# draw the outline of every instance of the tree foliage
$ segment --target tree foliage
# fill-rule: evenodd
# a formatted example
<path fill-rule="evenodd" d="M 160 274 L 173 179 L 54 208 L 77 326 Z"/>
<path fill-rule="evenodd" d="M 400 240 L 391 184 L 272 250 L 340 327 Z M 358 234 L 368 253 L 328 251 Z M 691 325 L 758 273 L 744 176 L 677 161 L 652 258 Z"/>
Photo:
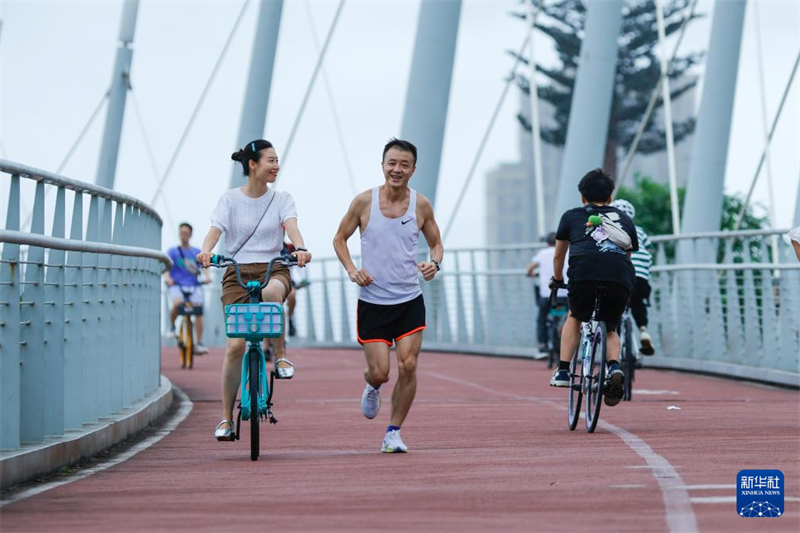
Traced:
<path fill-rule="evenodd" d="M 660 77 L 660 60 L 657 55 L 658 37 L 654 0 L 627 0 L 623 8 L 623 16 L 618 43 L 618 57 L 607 141 L 605 168 L 614 175 L 620 149 L 627 150 L 633 141 L 637 128 Z M 559 65 L 552 69 L 537 64 L 536 70 L 547 78 L 548 83 L 538 86 L 538 96 L 555 107 L 555 125 L 541 128 L 542 139 L 549 144 L 560 146 L 565 144 L 573 92 L 587 16 L 585 3 L 580 0 L 558 0 L 553 2 L 539 1 L 540 13 L 535 27 L 551 38 L 559 58 Z M 690 69 L 702 60 L 702 54 L 689 54 L 675 57 L 669 75 L 672 100 L 676 99 L 696 85 L 697 77 L 690 74 Z M 667 37 L 679 30 L 689 15 L 689 0 L 673 0 L 664 6 L 665 30 Z M 636 152 L 647 154 L 664 150 L 666 145 L 664 131 L 651 119 L 648 123 Z M 674 139 L 678 142 L 693 132 L 695 124 L 694 117 L 673 123 Z M 516 80 L 520 89 L 529 95 L 530 85 L 528 77 L 518 73 Z M 521 114 L 518 119 L 526 131 L 531 131 L 531 125 Z M 512 14 L 526 21 L 527 12 Z M 660 97 L 655 109 L 664 105 Z M 523 56 L 520 61 L 529 64 Z"/>
<path fill-rule="evenodd" d="M 633 187 L 620 187 L 616 197 L 630 201 L 636 209 L 635 223 L 643 228 L 649 236 L 673 234 L 669 187 L 637 173 Z M 744 196 L 739 194 L 724 194 L 720 230 L 733 230 L 744 202 Z M 752 259 L 759 260 L 769 260 L 762 256 L 762 251 L 758 239 L 746 243 L 737 240 L 732 250 L 734 262 L 746 262 Z M 769 220 L 762 206 L 749 204 L 739 230 L 762 229 L 769 227 Z M 664 249 L 670 262 L 675 256 L 674 243 L 668 243 Z M 717 262 L 723 262 L 725 255 L 724 243 L 720 241 L 717 251 Z M 683 212 L 685 189 L 679 187 L 678 192 L 680 214 Z"/>
<path fill-rule="evenodd" d="M 620 187 L 616 197 L 630 201 L 636 208 L 635 223 L 640 226 L 650 235 L 667 235 L 673 233 L 672 224 L 670 196 L 668 185 L 659 183 L 649 177 L 636 173 L 633 187 Z M 745 198 L 739 194 L 724 194 L 723 199 L 722 218 L 719 230 L 733 230 Z M 765 209 L 758 205 L 751 205 L 747 208 L 740 230 L 757 229 L 763 229 L 769 227 L 769 220 L 765 213 Z M 678 192 L 680 212 L 683 212 L 685 189 L 679 187 Z"/>

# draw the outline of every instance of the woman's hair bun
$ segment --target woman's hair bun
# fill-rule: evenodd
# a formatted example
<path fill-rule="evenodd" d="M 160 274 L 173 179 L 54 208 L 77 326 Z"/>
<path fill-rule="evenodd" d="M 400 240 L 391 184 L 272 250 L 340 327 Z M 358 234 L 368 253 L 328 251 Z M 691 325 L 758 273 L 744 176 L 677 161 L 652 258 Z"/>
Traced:
<path fill-rule="evenodd" d="M 244 153 L 243 150 L 239 149 L 238 151 L 233 153 L 231 157 L 232 160 L 241 162 L 243 158 Z"/>

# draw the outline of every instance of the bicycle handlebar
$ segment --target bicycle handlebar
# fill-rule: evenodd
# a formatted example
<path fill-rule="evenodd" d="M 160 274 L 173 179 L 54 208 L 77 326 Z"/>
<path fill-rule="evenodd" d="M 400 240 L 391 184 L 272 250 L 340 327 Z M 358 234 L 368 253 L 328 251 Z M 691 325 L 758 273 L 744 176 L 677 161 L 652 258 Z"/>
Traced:
<path fill-rule="evenodd" d="M 552 280 L 558 283 L 555 284 L 557 285 L 555 289 L 551 289 L 551 291 L 549 299 L 549 303 L 551 308 L 556 307 L 559 289 L 565 289 L 569 286 L 561 280 Z"/>
<path fill-rule="evenodd" d="M 219 268 L 224 268 L 229 266 L 233 266 L 235 270 L 237 281 L 241 287 L 249 291 L 250 287 L 242 281 L 239 264 L 234 259 L 223 256 L 219 254 L 214 254 L 211 259 L 211 266 Z M 283 255 L 272 258 L 269 262 L 267 271 L 264 280 L 259 283 L 258 289 L 259 291 L 266 287 L 272 273 L 273 267 L 276 262 L 284 265 L 288 267 L 298 265 L 297 258 L 289 255 Z"/>

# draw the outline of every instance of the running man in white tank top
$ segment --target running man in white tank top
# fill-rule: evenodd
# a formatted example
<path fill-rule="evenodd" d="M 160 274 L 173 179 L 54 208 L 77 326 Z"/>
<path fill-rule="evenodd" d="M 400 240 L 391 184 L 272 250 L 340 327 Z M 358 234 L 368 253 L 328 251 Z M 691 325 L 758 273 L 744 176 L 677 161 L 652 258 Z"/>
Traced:
<path fill-rule="evenodd" d="M 358 342 L 364 347 L 367 364 L 364 374 L 366 384 L 361 403 L 363 413 L 369 420 L 376 416 L 380 407 L 380 389 L 389 379 L 391 345 L 397 345 L 398 379 L 392 394 L 391 418 L 380 450 L 385 453 L 402 453 L 408 451 L 400 437 L 400 430 L 416 394 L 416 366 L 425 327 L 425 308 L 419 280 L 420 273 L 426 282 L 432 280 L 439 270 L 443 255 L 440 232 L 429 200 L 407 186 L 415 170 L 417 155 L 416 147 L 408 141 L 392 139 L 384 148 L 381 164 L 385 180 L 383 185 L 361 193 L 352 202 L 339 227 L 333 242 L 336 253 L 352 281 L 361 287 L 357 313 Z M 346 243 L 356 230 L 360 229 L 362 258 L 361 269 L 353 263 Z M 430 261 L 416 262 L 420 230 L 424 236 L 430 249 Z"/>

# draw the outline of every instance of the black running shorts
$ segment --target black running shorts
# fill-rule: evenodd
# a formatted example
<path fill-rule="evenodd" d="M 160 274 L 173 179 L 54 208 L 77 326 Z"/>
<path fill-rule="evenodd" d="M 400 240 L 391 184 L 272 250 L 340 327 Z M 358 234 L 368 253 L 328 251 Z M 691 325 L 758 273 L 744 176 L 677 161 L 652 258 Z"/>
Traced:
<path fill-rule="evenodd" d="M 569 308 L 571 315 L 582 322 L 587 322 L 591 320 L 595 302 L 595 291 L 598 286 L 606 287 L 606 293 L 600 303 L 598 320 L 605 322 L 608 331 L 617 331 L 621 317 L 627 306 L 631 291 L 623 285 L 614 282 L 596 281 L 570 281 L 568 297 L 569 301 Z"/>
<path fill-rule="evenodd" d="M 421 295 L 409 301 L 392 305 L 380 305 L 359 300 L 357 310 L 357 330 L 358 342 L 362 345 L 373 342 L 382 342 L 390 346 L 395 342 L 403 338 L 426 328 L 426 314 L 423 296 Z"/>

